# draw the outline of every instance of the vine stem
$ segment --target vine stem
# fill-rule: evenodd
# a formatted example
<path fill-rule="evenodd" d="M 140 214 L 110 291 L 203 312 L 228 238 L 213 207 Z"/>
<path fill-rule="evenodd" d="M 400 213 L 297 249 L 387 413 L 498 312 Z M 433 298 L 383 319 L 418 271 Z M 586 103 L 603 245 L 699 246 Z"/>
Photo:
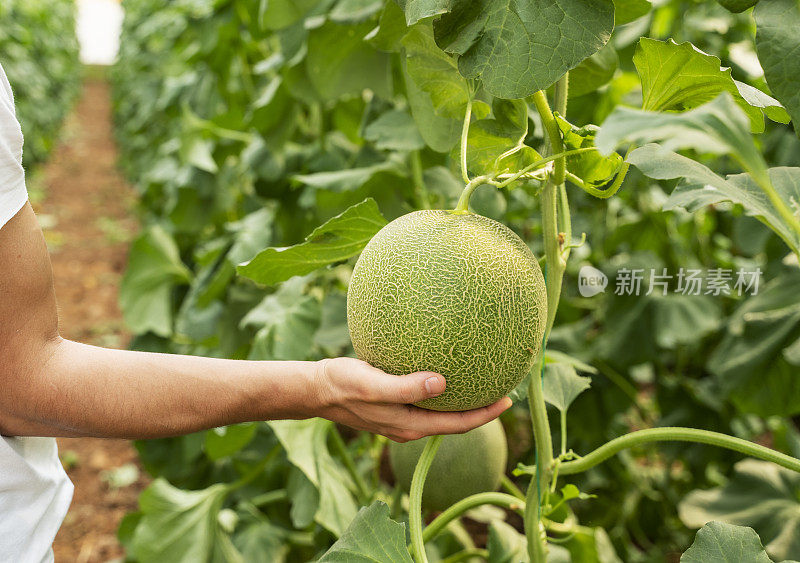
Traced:
<path fill-rule="evenodd" d="M 433 520 L 425 529 L 422 535 L 423 542 L 430 541 L 447 526 L 450 522 L 456 519 L 466 512 L 479 506 L 486 505 L 492 505 L 507 508 L 524 514 L 526 505 L 525 501 L 508 494 L 497 492 L 485 492 L 472 495 L 463 499 L 452 505 Z"/>
<path fill-rule="evenodd" d="M 431 207 L 428 190 L 425 184 L 423 174 L 420 152 L 418 149 L 410 153 L 410 160 L 412 176 L 413 180 L 421 205 L 425 209 L 430 209 Z"/>
<path fill-rule="evenodd" d="M 364 480 L 363 476 L 359 472 L 356 466 L 353 458 L 347 446 L 338 429 L 335 425 L 331 427 L 331 435 L 333 439 L 333 444 L 340 456 L 344 464 L 346 469 L 352 478 L 356 487 L 358 497 L 362 504 L 368 504 L 371 498 L 369 488 Z"/>
<path fill-rule="evenodd" d="M 541 211 L 546 265 L 547 315 L 542 348 L 529 381 L 528 398 L 537 455 L 537 472 L 528 487 L 525 515 L 525 529 L 528 540 L 529 559 L 534 563 L 545 563 L 548 553 L 546 533 L 541 521 L 542 493 L 549 489 L 554 462 L 552 439 L 542 387 L 543 351 L 552 328 L 560 299 L 562 280 L 566 266 L 566 258 L 559 235 L 559 221 L 566 231 L 570 230 L 567 204 L 563 187 L 566 171 L 566 157 L 562 156 L 555 160 L 553 173 L 549 176 L 541 195 Z M 551 154 L 557 155 L 563 152 L 563 144 L 559 127 L 543 90 L 533 94 L 533 102 L 542 120 Z M 556 108 L 563 116 L 566 112 L 568 74 L 556 84 Z M 559 195 L 562 200 L 561 217 L 559 213 Z"/>
<path fill-rule="evenodd" d="M 467 155 L 468 135 L 471 117 L 472 107 L 472 95 L 468 99 L 465 111 L 465 115 L 462 129 L 460 159 L 462 178 L 466 185 L 470 183 L 467 167 Z"/>
<path fill-rule="evenodd" d="M 427 474 L 442 440 L 442 436 L 438 435 L 429 438 L 417 463 L 412 479 L 410 490 L 410 497 L 409 520 L 411 539 L 411 552 L 414 559 L 417 563 L 428 563 L 424 545 L 422 519 L 422 509 L 421 505 L 422 495 Z"/>
<path fill-rule="evenodd" d="M 473 548 L 471 549 L 467 549 L 441 560 L 441 563 L 456 563 L 470 559 L 474 557 L 480 557 L 484 559 L 488 559 L 489 554 L 488 550 L 480 548 Z"/>
<path fill-rule="evenodd" d="M 576 460 L 561 463 L 559 470 L 562 475 L 576 474 L 587 470 L 599 464 L 625 449 L 648 443 L 666 441 L 691 442 L 712 445 L 728 449 L 766 461 L 774 463 L 780 466 L 800 473 L 800 459 L 798 459 L 743 439 L 716 432 L 692 428 L 674 427 L 662 427 L 635 431 L 612 440 L 606 443 L 590 453 Z"/>
<path fill-rule="evenodd" d="M 536 161 L 528 165 L 500 183 L 498 187 L 504 187 L 527 173 L 548 163 L 554 161 L 567 157 L 591 151 L 597 151 L 597 147 L 583 147 L 581 148 L 573 149 L 557 153 Z"/>
<path fill-rule="evenodd" d="M 467 183 L 452 213 L 460 214 L 469 213 L 469 201 L 475 189 L 481 185 L 489 183 L 489 184 L 498 185 L 490 176 L 478 176 Z"/>

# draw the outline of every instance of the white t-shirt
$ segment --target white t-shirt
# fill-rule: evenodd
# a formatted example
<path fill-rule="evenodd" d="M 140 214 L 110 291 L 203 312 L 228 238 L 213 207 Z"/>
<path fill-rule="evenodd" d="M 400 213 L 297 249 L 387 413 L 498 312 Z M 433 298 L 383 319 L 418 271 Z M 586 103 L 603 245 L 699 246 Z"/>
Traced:
<path fill-rule="evenodd" d="M 55 439 L 32 437 L 15 438 L 0 436 L 0 562 L 39 563 L 53 561 L 52 543 L 71 502 L 73 487 L 59 461 Z M 19 123 L 16 118 L 12 91 L 4 71 L 0 65 L 0 230 L 21 209 L 27 200 L 22 158 L 23 139 Z"/>

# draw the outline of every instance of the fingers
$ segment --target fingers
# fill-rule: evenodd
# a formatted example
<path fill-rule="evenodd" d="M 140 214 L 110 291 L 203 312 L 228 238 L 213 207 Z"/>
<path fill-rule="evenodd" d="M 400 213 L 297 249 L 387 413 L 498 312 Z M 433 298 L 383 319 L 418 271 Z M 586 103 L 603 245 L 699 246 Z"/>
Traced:
<path fill-rule="evenodd" d="M 468 411 L 456 412 L 447 412 L 427 411 L 423 409 L 417 409 L 413 418 L 414 429 L 422 432 L 427 435 L 463 433 L 487 423 L 496 418 L 511 406 L 512 402 L 509 397 L 504 397 L 498 401 L 485 407 Z"/>
<path fill-rule="evenodd" d="M 368 381 L 372 388 L 367 397 L 362 397 L 372 402 L 394 404 L 410 404 L 438 396 L 444 392 L 446 385 L 445 379 L 442 375 L 431 372 L 419 372 L 401 376 L 390 375 L 370 367 L 371 371 Z"/>

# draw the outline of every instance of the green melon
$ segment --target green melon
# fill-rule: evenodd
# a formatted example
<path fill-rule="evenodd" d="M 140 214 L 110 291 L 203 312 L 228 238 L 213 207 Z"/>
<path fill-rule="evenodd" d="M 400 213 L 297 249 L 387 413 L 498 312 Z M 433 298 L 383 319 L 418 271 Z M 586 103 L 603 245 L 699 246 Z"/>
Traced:
<path fill-rule="evenodd" d="M 506 467 L 507 459 L 507 445 L 505 432 L 500 420 L 496 419 L 464 434 L 444 436 L 426 479 L 422 501 L 424 507 L 429 510 L 442 511 L 456 502 L 473 494 L 497 490 Z M 401 444 L 392 442 L 389 447 L 390 464 L 397 483 L 407 492 L 409 492 L 415 466 L 429 437 Z"/>
<path fill-rule="evenodd" d="M 352 343 L 359 358 L 391 374 L 403 375 L 419 371 L 433 371 L 443 375 L 447 382 L 446 391 L 440 396 L 417 403 L 420 407 L 443 411 L 460 411 L 486 406 L 508 394 L 528 373 L 540 349 L 547 314 L 544 280 L 536 258 L 522 240 L 504 225 L 474 213 L 460 214 L 438 210 L 425 210 L 407 214 L 393 221 L 380 230 L 367 245 L 355 265 L 347 296 L 347 317 Z"/>

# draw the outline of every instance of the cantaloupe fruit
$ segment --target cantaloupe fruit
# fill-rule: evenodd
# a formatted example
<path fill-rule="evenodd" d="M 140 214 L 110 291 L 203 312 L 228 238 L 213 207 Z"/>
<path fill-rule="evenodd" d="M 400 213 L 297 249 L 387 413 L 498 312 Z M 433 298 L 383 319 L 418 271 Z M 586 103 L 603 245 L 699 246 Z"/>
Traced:
<path fill-rule="evenodd" d="M 506 467 L 507 459 L 507 445 L 505 432 L 500 421 L 496 419 L 464 434 L 444 436 L 426 478 L 422 500 L 423 507 L 429 510 L 442 511 L 456 502 L 473 494 L 497 490 Z M 389 447 L 390 464 L 397 483 L 407 492 L 409 492 L 415 466 L 429 437 L 403 444 L 392 442 Z"/>
<path fill-rule="evenodd" d="M 432 371 L 444 375 L 447 383 L 445 392 L 440 396 L 417 403 L 420 407 L 444 411 L 460 411 L 486 406 L 508 394 L 526 375 L 540 349 L 547 314 L 544 278 L 536 258 L 523 241 L 507 227 L 491 219 L 472 213 L 459 214 L 441 210 L 422 210 L 403 215 L 382 228 L 365 247 L 354 268 L 347 295 L 347 318 L 352 343 L 359 358 L 391 374 L 404 375 L 419 371 Z"/>

